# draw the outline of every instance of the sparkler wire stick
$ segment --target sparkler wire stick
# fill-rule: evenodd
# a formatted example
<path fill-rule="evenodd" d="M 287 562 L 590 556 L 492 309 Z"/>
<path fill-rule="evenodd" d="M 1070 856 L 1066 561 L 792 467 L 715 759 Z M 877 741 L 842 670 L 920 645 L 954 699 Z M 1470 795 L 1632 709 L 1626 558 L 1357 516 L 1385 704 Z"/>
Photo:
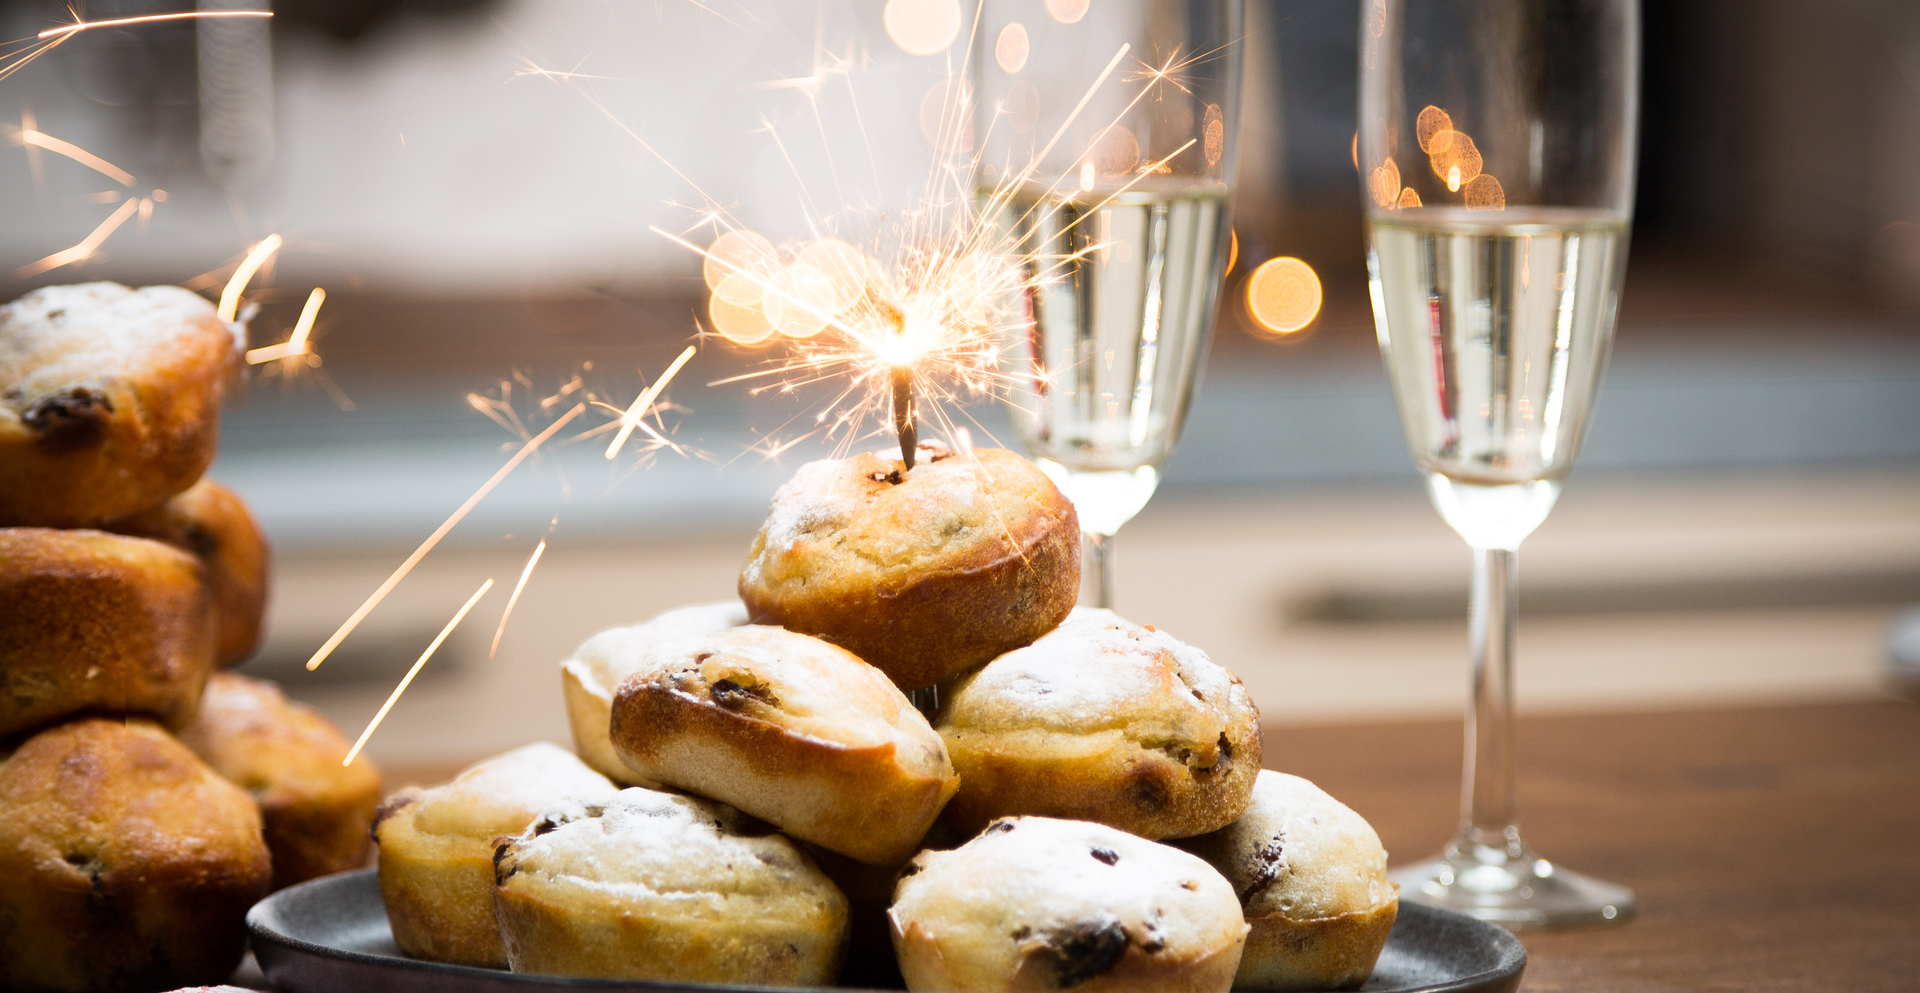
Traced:
<path fill-rule="evenodd" d="M 546 540 L 542 539 L 528 560 L 504 610 L 489 651 L 489 659 L 493 658 L 497 650 L 512 611 L 531 574 L 542 555 L 546 546 Z"/>
<path fill-rule="evenodd" d="M 194 11 L 138 16 L 89 22 L 83 21 L 44 30 L 38 33 L 37 39 L 45 39 L 58 36 L 63 38 L 80 32 L 98 28 L 114 27 L 140 23 L 199 18 L 245 17 L 270 18 L 274 15 L 271 10 L 242 10 L 238 11 Z"/>
<path fill-rule="evenodd" d="M 430 644 L 405 675 L 345 757 L 342 766 L 350 766 L 370 737 L 428 660 L 464 618 L 471 609 L 494 586 L 494 579 L 488 578 L 460 609 Z"/>
<path fill-rule="evenodd" d="M 575 406 L 527 443 L 492 477 L 477 490 L 418 547 L 313 655 L 306 664 L 308 671 L 315 670 L 331 653 L 438 542 L 527 457 L 573 418 L 586 410 L 586 403 Z"/>
<path fill-rule="evenodd" d="M 610 460 L 615 458 L 619 450 L 642 420 L 649 406 L 667 384 L 693 356 L 696 350 L 694 346 L 688 346 L 670 365 L 662 376 L 640 394 L 622 417 L 621 426 L 606 452 L 606 458 Z"/>
<path fill-rule="evenodd" d="M 891 372 L 891 395 L 894 427 L 897 435 L 903 463 L 903 472 L 910 471 L 914 467 L 917 444 L 917 430 L 914 414 L 912 370 L 906 366 L 895 366 Z"/>
<path fill-rule="evenodd" d="M 281 247 L 283 240 L 278 233 L 269 235 L 255 246 L 241 262 L 223 289 L 218 309 L 219 320 L 231 324 L 236 318 L 241 294 L 252 277 L 271 255 Z"/>

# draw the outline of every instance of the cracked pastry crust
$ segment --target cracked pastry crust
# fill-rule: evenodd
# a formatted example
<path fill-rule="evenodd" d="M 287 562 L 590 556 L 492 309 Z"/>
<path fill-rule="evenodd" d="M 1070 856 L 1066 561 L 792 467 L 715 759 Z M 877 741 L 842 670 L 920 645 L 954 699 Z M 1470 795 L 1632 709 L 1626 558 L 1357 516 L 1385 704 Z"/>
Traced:
<path fill-rule="evenodd" d="M 1397 915 L 1397 888 L 1386 876 L 1387 855 L 1372 827 L 1360 816 L 1304 778 L 1263 770 L 1257 779 L 1248 811 L 1241 819 L 1219 831 L 1179 843 L 1217 868 L 1234 885 L 1251 928 L 1235 989 L 1265 991 L 1357 988 L 1367 982 Z"/>
<path fill-rule="evenodd" d="M 717 799 L 771 823 L 788 834 L 873 865 L 897 865 L 909 857 L 958 784 L 942 739 L 886 675 L 840 648 L 819 639 L 773 627 L 749 626 L 659 646 L 617 689 L 610 736 L 623 761 L 641 778 Z"/>
<path fill-rule="evenodd" d="M 643 624 L 604 631 L 585 642 L 570 659 L 561 664 L 562 686 L 576 749 L 583 762 L 616 782 L 637 786 L 654 786 L 621 762 L 609 738 L 613 694 L 621 681 L 639 667 L 647 652 L 658 645 L 683 638 L 712 634 L 747 624 L 746 609 L 737 599 L 731 601 L 684 607 L 662 613 Z"/>
<path fill-rule="evenodd" d="M 463 770 L 449 783 L 427 790 L 405 789 L 386 799 L 376 812 L 371 834 L 379 850 L 378 873 L 380 889 L 396 944 L 410 956 L 438 961 L 505 969 L 509 964 L 494 917 L 494 845 L 498 838 L 523 832 L 546 807 L 565 798 L 596 802 L 618 791 L 611 782 L 556 745 L 540 741 L 496 756 Z"/>
<path fill-rule="evenodd" d="M 11 736 L 82 712 L 153 717 L 176 729 L 192 719 L 213 664 L 214 620 L 202 564 L 194 556 L 156 541 L 82 529 L 0 528 L 0 737 Z"/>
<path fill-rule="evenodd" d="M 0 308 L 0 525 L 93 527 L 152 508 L 190 486 L 213 461 L 224 383 L 239 370 L 244 331 L 219 320 L 212 305 L 194 293 L 174 286 L 150 286 L 135 290 L 109 281 L 40 288 Z"/>
<path fill-rule="evenodd" d="M 158 540 L 192 553 L 202 559 L 216 611 L 216 662 L 224 667 L 238 664 L 252 654 L 260 636 L 268 594 L 270 552 L 266 540 L 244 501 L 234 492 L 205 477 L 156 508 L 106 525 L 108 531 Z"/>
<path fill-rule="evenodd" d="M 930 686 L 1036 639 L 1067 615 L 1079 593 L 1079 527 L 1073 506 L 1034 464 L 1004 449 L 977 449 L 961 455 L 933 443 L 922 443 L 917 467 L 903 475 L 900 462 L 872 454 L 808 463 L 778 490 L 739 579 L 739 593 L 755 623 L 776 625 L 831 641 L 887 673 L 904 691 Z"/>
<path fill-rule="evenodd" d="M 1237 898 L 1218 872 L 1193 855 L 1098 824 L 1038 817 L 1016 817 L 995 821 L 979 836 L 953 851 L 923 851 L 903 870 L 889 917 L 894 943 L 908 990 L 989 991 L 1226 991 L 1231 988 L 1247 931 Z"/>
<path fill-rule="evenodd" d="M 147 721 L 91 718 L 66 723 L 27 739 L 0 768 L 0 985 L 18 990 L 139 991 L 224 982 L 239 962 L 246 939 L 244 915 L 267 892 L 271 870 L 256 808 L 243 791 L 220 777 L 159 727 Z"/>
<path fill-rule="evenodd" d="M 501 839 L 495 852 L 497 918 L 511 967 L 518 972 L 663 982 L 791 987 L 830 985 L 838 975 L 847 935 L 848 902 L 831 880 L 789 839 L 722 803 L 641 788 L 630 788 L 598 801 L 556 803 L 519 836 Z"/>
<path fill-rule="evenodd" d="M 948 820 L 961 832 L 975 832 L 996 817 L 1030 814 L 1098 821 L 1148 838 L 1177 838 L 1214 831 L 1243 814 L 1262 758 L 1258 713 L 1237 676 L 1210 661 L 1205 653 L 1152 628 L 1134 625 L 1106 610 L 1079 608 L 1061 625 L 1031 645 L 1002 655 L 946 692 L 936 724 L 952 756 L 962 785 L 947 809 Z"/>
<path fill-rule="evenodd" d="M 228 673 L 216 673 L 210 678 L 196 720 L 180 732 L 180 740 L 223 777 L 248 791 L 261 810 L 264 836 L 273 860 L 273 887 L 277 889 L 320 876 L 365 866 L 371 841 L 368 832 L 381 791 L 381 775 L 367 757 L 359 756 L 352 766 L 341 765 L 350 747 L 337 728 L 309 707 L 288 701 L 276 684 Z"/>

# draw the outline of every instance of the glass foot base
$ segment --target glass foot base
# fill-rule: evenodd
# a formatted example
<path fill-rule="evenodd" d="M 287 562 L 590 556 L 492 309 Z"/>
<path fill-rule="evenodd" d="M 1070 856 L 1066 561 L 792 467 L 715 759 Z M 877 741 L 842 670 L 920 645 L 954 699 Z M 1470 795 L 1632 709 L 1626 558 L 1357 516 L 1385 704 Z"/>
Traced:
<path fill-rule="evenodd" d="M 1452 910 L 1513 929 L 1564 927 L 1622 921 L 1634 915 L 1636 904 L 1632 890 L 1563 869 L 1525 848 L 1511 849 L 1453 844 L 1437 858 L 1391 870 L 1388 877 L 1401 887 L 1401 899 Z"/>

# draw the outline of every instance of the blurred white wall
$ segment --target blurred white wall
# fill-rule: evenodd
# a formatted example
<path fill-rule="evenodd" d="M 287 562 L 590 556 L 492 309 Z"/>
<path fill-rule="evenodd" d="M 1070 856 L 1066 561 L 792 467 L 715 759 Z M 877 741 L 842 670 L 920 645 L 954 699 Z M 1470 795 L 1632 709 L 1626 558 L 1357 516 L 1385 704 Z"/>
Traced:
<path fill-rule="evenodd" d="M 890 44 L 879 24 L 880 5 L 850 0 L 622 3 L 575 0 L 510 0 L 474 18 L 403 20 L 352 46 L 283 32 L 275 56 L 277 155 L 267 179 L 232 202 L 187 161 L 139 169 L 133 194 L 172 183 L 143 235 L 130 223 L 107 240 L 103 263 L 176 280 L 213 266 L 271 230 L 291 241 L 281 262 L 310 280 L 422 293 L 552 292 L 694 274 L 688 253 L 646 230 L 649 225 L 684 229 L 710 201 L 727 206 L 741 222 L 779 237 L 804 235 L 810 218 L 834 227 L 870 224 L 877 211 L 909 209 L 927 185 L 931 156 L 916 121 L 920 99 L 945 73 L 961 71 L 964 39 L 945 55 L 913 57 Z M 83 199 L 116 184 L 71 162 L 44 154 L 48 191 L 36 190 L 24 148 L 0 153 L 0 208 L 14 221 L 0 228 L 0 265 L 13 268 L 76 243 L 114 208 Z M 90 99 L 72 77 L 99 39 L 82 36 L 7 81 L 41 129 L 119 163 L 150 158 L 155 136 L 126 112 Z M 527 74 L 534 66 L 581 74 L 565 81 Z M 16 16 L 15 34 L 38 23 Z"/>

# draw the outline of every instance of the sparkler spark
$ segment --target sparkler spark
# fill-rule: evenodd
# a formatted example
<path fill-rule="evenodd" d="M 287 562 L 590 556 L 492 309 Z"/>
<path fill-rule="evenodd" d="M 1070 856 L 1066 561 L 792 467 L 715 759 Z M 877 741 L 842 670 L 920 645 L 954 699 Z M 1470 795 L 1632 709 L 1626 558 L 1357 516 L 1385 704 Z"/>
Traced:
<path fill-rule="evenodd" d="M 278 233 L 269 235 L 255 246 L 241 262 L 223 289 L 217 311 L 220 321 L 231 323 L 236 319 L 241 294 L 256 272 L 284 242 Z"/>
<path fill-rule="evenodd" d="M 78 244 L 15 270 L 17 278 L 25 278 L 92 257 L 104 241 L 138 210 L 144 198 L 127 200 Z"/>
<path fill-rule="evenodd" d="M 38 33 L 37 39 L 65 38 L 84 31 L 101 28 L 119 27 L 137 24 L 189 19 L 242 17 L 261 18 L 272 18 L 273 12 L 269 10 L 239 10 L 235 11 L 191 11 L 129 17 L 97 21 L 81 21 L 44 30 Z"/>
<path fill-rule="evenodd" d="M 679 371 L 693 356 L 697 350 L 694 346 L 688 346 L 667 369 L 663 375 L 641 393 L 623 415 L 620 421 L 621 426 L 607 449 L 605 457 L 609 460 L 614 459 L 635 428 L 643 425 L 643 419 L 652 402 Z"/>
<path fill-rule="evenodd" d="M 343 767 L 350 766 L 375 731 L 427 661 L 460 623 L 477 602 L 494 586 L 494 579 L 488 578 L 460 609 L 439 633 L 405 675 L 342 761 Z"/>
<path fill-rule="evenodd" d="M 436 529 L 340 627 L 314 654 L 305 665 L 309 671 L 316 669 L 358 625 L 462 519 L 523 461 L 575 417 L 586 410 L 586 403 L 576 405 L 528 442 Z"/>
<path fill-rule="evenodd" d="M 16 140 L 22 144 L 47 150 L 66 157 L 113 179 L 123 186 L 132 187 L 136 178 L 126 171 L 74 144 L 29 128 L 24 128 L 16 134 Z"/>
<path fill-rule="evenodd" d="M 281 344 L 252 349 L 246 353 L 246 361 L 250 364 L 260 364 L 270 361 L 308 354 L 310 350 L 308 340 L 319 310 L 326 297 L 325 289 L 316 287 L 312 291 L 288 341 Z"/>
<path fill-rule="evenodd" d="M 530 576 L 547 546 L 546 539 L 541 539 L 525 566 L 504 610 L 492 642 L 488 658 L 494 658 L 514 607 Z"/>

